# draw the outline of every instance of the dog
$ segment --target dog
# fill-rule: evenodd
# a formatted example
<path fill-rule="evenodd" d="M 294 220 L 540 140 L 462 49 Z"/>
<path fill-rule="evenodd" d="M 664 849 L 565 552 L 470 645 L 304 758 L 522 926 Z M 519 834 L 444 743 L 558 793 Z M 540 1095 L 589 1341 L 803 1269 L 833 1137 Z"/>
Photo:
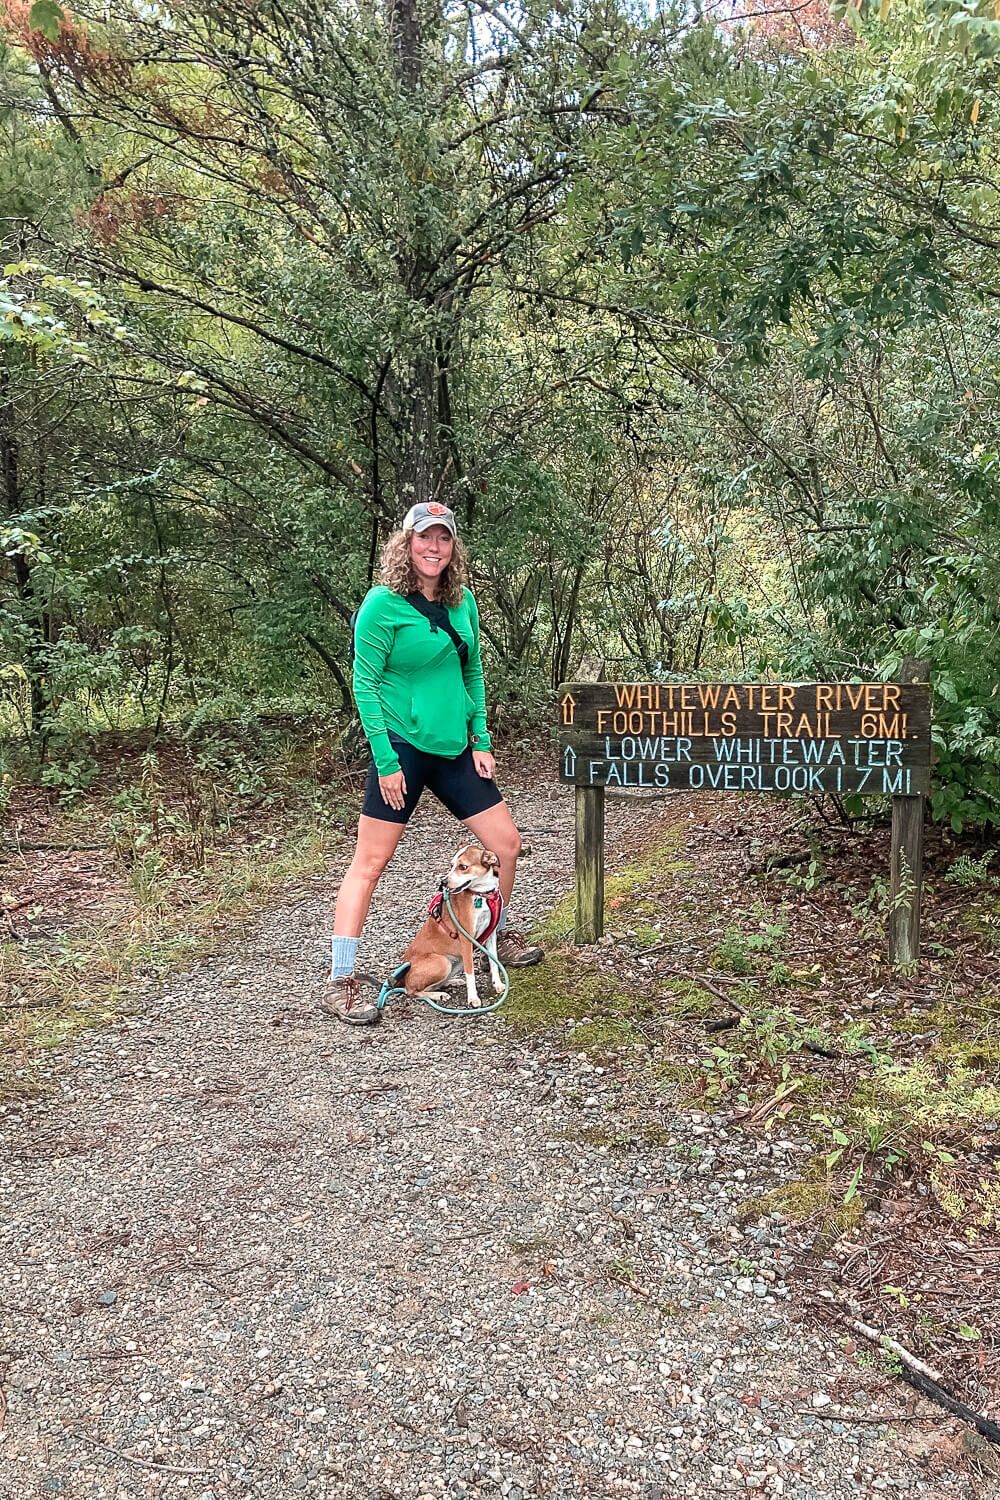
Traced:
<path fill-rule="evenodd" d="M 431 901 L 428 918 L 403 953 L 403 960 L 409 964 L 403 982 L 407 996 L 445 1003 L 449 997 L 445 989 L 435 987 L 449 985 L 463 970 L 469 1008 L 479 1008 L 482 1003 L 477 992 L 472 942 L 456 927 L 443 897 L 446 889 L 457 922 L 469 933 L 482 940 L 489 959 L 491 981 L 497 994 L 504 988 L 496 957 L 496 934 L 502 903 L 499 894 L 499 856 L 472 843 L 458 850 L 437 896 Z"/>

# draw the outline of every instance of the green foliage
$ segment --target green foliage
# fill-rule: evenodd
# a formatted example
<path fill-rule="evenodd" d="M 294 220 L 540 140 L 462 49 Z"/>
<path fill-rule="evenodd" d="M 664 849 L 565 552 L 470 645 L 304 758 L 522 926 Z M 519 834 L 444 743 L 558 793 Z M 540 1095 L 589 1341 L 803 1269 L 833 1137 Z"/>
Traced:
<path fill-rule="evenodd" d="M 79 316 L 87 330 L 105 333 L 118 342 L 126 342 L 128 335 L 126 329 L 112 318 L 96 289 L 88 282 L 53 273 L 38 262 L 24 260 L 4 265 L 0 281 L 0 340 L 30 346 L 36 355 L 58 357 L 90 364 L 95 360 L 90 344 L 84 339 L 77 337 L 57 313 L 52 299 L 64 301 Z M 32 293 L 36 290 L 50 295 L 44 299 Z"/>
<path fill-rule="evenodd" d="M 29 12 L 29 23 L 32 28 L 41 31 L 51 42 L 58 38 L 61 24 L 66 20 L 63 10 L 55 0 L 34 0 Z"/>
<path fill-rule="evenodd" d="M 990 866 L 995 854 L 995 850 L 989 850 L 976 860 L 970 855 L 960 856 L 949 868 L 944 877 L 946 881 L 956 884 L 966 890 L 984 887 L 996 889 L 1000 886 L 1000 876 L 991 871 Z"/>
<path fill-rule="evenodd" d="M 769 921 L 761 914 L 758 930 L 747 932 L 734 926 L 727 927 L 722 941 L 716 950 L 714 960 L 718 968 L 739 975 L 754 973 L 760 968 L 761 960 L 777 954 L 786 931 L 785 923 Z"/>
<path fill-rule="evenodd" d="M 585 0 L 509 18 L 423 6 L 412 34 L 390 33 L 383 11 L 329 11 L 319 32 L 309 5 L 225 9 L 116 3 L 85 26 L 49 0 L 31 8 L 32 49 L 9 40 L 0 51 L 9 111 L 0 115 L 0 190 L 8 207 L 0 301 L 0 442 L 7 460 L 0 506 L 0 650 L 25 673 L 26 699 L 3 696 L 4 729 L 31 729 L 41 762 L 43 742 L 210 712 L 206 705 L 285 697 L 348 703 L 346 627 L 382 538 L 417 493 L 456 505 L 473 554 L 493 694 L 509 727 L 532 721 L 584 653 L 602 656 L 613 675 L 892 676 L 905 653 L 930 659 L 935 697 L 935 815 L 957 828 L 1000 821 L 1000 462 L 990 443 L 1000 398 L 993 329 L 1000 276 L 993 75 L 1000 26 L 987 0 L 852 5 L 806 48 L 759 21 L 742 30 Z"/>

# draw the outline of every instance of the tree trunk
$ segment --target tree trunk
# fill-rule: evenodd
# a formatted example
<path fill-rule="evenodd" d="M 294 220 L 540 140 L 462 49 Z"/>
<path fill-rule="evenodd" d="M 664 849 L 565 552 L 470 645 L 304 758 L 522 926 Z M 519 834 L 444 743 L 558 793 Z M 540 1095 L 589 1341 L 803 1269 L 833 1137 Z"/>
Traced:
<path fill-rule="evenodd" d="M 436 375 L 435 363 L 432 355 L 415 359 L 408 381 L 405 399 L 407 418 L 400 472 L 401 506 L 406 509 L 415 504 L 429 502 L 435 495 L 435 467 L 434 458 L 436 429 L 435 416 L 435 397 Z"/>
<path fill-rule="evenodd" d="M 405 510 L 414 504 L 432 501 L 437 491 L 438 430 L 437 415 L 439 376 L 435 337 L 427 332 L 423 346 L 412 352 L 397 371 L 397 386 L 401 423 L 401 447 L 397 471 L 401 507 Z M 424 38 L 416 0 L 386 0 L 396 79 L 401 92 L 414 113 L 421 109 Z M 430 230 L 424 213 L 419 211 L 405 238 L 401 233 L 397 254 L 398 271 L 407 297 L 421 305 L 421 311 L 433 309 L 433 297 L 427 289 L 433 265 L 430 256 Z M 420 147 L 423 125 L 414 124 L 406 155 L 410 175 L 414 181 L 429 181 L 431 166 Z"/>
<path fill-rule="evenodd" d="M 16 548 L 11 558 L 16 592 L 22 607 L 24 621 L 30 633 L 29 643 L 24 653 L 23 665 L 28 678 L 30 694 L 30 737 L 35 744 L 44 745 L 44 721 L 48 705 L 44 676 L 46 635 L 47 631 L 44 606 L 38 600 L 31 566 L 23 548 Z M 20 456 L 15 410 L 11 389 L 10 372 L 0 367 L 0 470 L 5 518 L 14 524 L 19 518 L 21 506 Z"/>

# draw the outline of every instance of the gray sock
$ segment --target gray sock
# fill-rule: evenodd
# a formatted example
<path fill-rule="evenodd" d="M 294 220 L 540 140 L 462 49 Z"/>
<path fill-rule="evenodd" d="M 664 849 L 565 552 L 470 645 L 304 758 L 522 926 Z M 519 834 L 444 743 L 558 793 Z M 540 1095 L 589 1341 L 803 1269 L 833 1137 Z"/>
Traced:
<path fill-rule="evenodd" d="M 333 934 L 331 940 L 331 979 L 353 975 L 360 938 L 340 936 Z"/>

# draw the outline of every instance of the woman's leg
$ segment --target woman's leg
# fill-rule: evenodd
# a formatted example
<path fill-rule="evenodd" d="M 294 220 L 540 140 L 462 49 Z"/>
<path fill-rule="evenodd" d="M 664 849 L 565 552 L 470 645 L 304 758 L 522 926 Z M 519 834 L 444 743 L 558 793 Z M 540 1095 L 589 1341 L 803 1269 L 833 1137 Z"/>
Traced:
<path fill-rule="evenodd" d="M 501 861 L 500 874 L 500 884 L 505 906 L 509 904 L 516 876 L 516 864 L 521 852 L 522 841 L 507 804 L 501 802 L 483 812 L 464 818 L 466 825 L 484 847 L 497 854 Z"/>
<path fill-rule="evenodd" d="M 405 829 L 405 823 L 391 822 L 363 815 L 359 819 L 356 847 L 352 861 L 342 880 L 335 903 L 333 931 L 336 936 L 360 938 L 374 891 L 383 872 L 395 851 Z"/>
<path fill-rule="evenodd" d="M 355 958 L 360 937 L 376 885 L 398 844 L 406 825 L 362 815 L 359 821 L 357 841 L 352 862 L 341 883 L 335 905 L 331 960 L 331 978 L 321 1005 L 325 1012 L 350 1025 L 371 1025 L 381 1019 L 374 995 L 364 989 L 354 973 Z"/>

